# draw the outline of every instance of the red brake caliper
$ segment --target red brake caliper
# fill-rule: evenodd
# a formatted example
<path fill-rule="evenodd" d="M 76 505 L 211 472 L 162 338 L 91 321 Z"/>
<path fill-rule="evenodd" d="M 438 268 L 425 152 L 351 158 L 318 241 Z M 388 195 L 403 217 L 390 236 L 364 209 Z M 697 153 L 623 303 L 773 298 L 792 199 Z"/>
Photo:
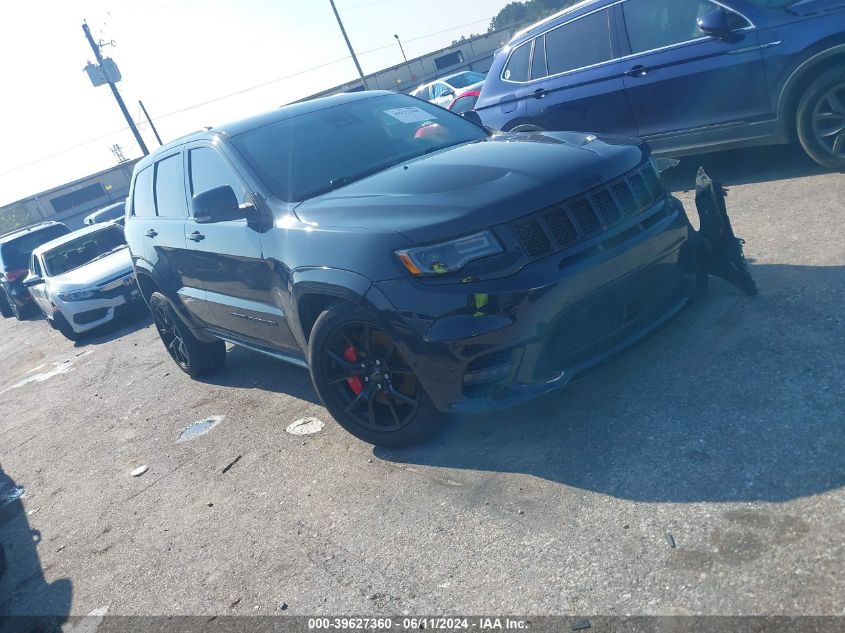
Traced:
<path fill-rule="evenodd" d="M 357 376 L 347 378 L 346 380 L 349 387 L 357 396 L 363 391 L 364 385 L 361 377 Z M 359 363 L 359 358 L 357 352 L 353 346 L 347 343 L 343 354 L 343 358 L 350 363 Z"/>

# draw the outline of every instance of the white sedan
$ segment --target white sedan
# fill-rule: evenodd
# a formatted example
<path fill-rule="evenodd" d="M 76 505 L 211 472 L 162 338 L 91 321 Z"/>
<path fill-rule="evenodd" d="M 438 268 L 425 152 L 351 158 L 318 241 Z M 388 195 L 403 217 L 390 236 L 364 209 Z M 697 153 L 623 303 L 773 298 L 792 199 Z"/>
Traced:
<path fill-rule="evenodd" d="M 143 302 L 135 278 L 122 226 L 115 224 L 96 224 L 68 234 L 37 247 L 33 252 L 30 264 L 30 274 L 24 282 L 36 303 L 47 319 L 49 324 L 71 340 L 77 340 L 81 335 L 110 321 L 122 310 L 140 308 Z"/>

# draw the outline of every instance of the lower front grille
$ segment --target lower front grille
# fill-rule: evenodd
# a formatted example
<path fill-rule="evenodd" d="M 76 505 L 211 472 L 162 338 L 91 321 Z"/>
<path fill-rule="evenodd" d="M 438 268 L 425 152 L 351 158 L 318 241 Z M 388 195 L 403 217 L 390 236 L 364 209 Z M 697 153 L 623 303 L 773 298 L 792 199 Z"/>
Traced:
<path fill-rule="evenodd" d="M 539 258 L 575 245 L 579 242 L 590 238 L 654 206 L 665 195 L 659 179 L 652 165 L 648 163 L 622 177 L 575 198 L 543 210 L 536 214 L 516 221 L 510 225 L 526 254 L 533 259 Z"/>
<path fill-rule="evenodd" d="M 649 323 L 657 319 L 681 298 L 681 288 L 678 279 L 669 276 L 658 268 L 637 281 L 635 290 L 624 287 L 613 290 L 573 310 L 565 312 L 558 317 L 547 340 L 535 370 L 535 377 L 541 378 L 578 365 L 595 355 L 602 349 L 609 349 Z"/>
<path fill-rule="evenodd" d="M 74 315 L 73 319 L 76 324 L 82 325 L 91 323 L 105 318 L 108 313 L 108 308 L 100 308 L 83 312 Z"/>

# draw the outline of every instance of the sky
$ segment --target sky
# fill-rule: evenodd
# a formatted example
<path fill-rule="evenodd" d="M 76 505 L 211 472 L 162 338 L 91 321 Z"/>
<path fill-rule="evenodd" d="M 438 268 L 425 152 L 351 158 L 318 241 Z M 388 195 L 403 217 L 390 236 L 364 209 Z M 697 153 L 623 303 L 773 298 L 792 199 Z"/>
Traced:
<path fill-rule="evenodd" d="M 117 85 L 150 150 L 158 144 L 142 117 L 138 101 L 142 99 L 164 142 L 198 129 L 255 114 L 354 79 L 358 76 L 327 0 L 4 0 L 0 5 L 0 22 L 5 26 L 0 48 L 0 206 L 115 165 L 111 145 L 120 144 L 127 159 L 142 155 L 107 85 L 94 88 L 82 68 L 95 58 L 80 27 L 86 19 L 94 38 L 106 42 L 102 55 L 115 59 L 124 79 Z M 409 59 L 449 45 L 461 35 L 485 32 L 490 20 L 510 0 L 335 0 L 338 9 L 365 74 L 403 62 L 393 33 L 399 34 Z"/>

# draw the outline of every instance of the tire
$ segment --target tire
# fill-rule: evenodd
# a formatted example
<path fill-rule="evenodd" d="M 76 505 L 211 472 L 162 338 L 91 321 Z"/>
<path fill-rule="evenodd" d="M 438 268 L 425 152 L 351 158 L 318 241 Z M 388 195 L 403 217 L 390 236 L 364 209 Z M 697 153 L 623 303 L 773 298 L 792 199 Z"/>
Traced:
<path fill-rule="evenodd" d="M 845 67 L 830 70 L 814 80 L 806 90 L 799 102 L 796 114 L 796 124 L 799 141 L 807 154 L 818 163 L 825 167 L 839 171 L 845 171 Z"/>
<path fill-rule="evenodd" d="M 401 447 L 420 443 L 432 437 L 442 426 L 443 416 L 435 408 L 413 371 L 404 359 L 389 336 L 366 310 L 346 303 L 339 303 L 330 307 L 316 319 L 309 342 L 310 372 L 316 391 L 329 412 L 342 427 L 357 438 L 374 445 L 386 447 Z"/>
<path fill-rule="evenodd" d="M 198 339 L 178 316 L 167 299 L 160 292 L 153 292 L 149 301 L 155 325 L 161 339 L 171 357 L 183 372 L 194 378 L 210 373 L 224 364 L 226 359 L 226 347 L 223 341 L 204 342 Z"/>
<path fill-rule="evenodd" d="M 6 302 L 9 307 L 11 315 L 15 317 L 18 321 L 22 321 L 26 318 L 26 314 L 22 311 L 14 300 L 9 294 L 7 290 L 5 293 L 5 298 Z"/>
<path fill-rule="evenodd" d="M 6 297 L 5 290 L 0 295 L 0 315 L 4 318 L 8 318 L 14 315 L 12 314 L 11 308 Z"/>
<path fill-rule="evenodd" d="M 62 313 L 57 312 L 52 320 L 51 325 L 57 330 L 66 338 L 71 341 L 78 341 L 83 336 L 74 330 Z"/>

